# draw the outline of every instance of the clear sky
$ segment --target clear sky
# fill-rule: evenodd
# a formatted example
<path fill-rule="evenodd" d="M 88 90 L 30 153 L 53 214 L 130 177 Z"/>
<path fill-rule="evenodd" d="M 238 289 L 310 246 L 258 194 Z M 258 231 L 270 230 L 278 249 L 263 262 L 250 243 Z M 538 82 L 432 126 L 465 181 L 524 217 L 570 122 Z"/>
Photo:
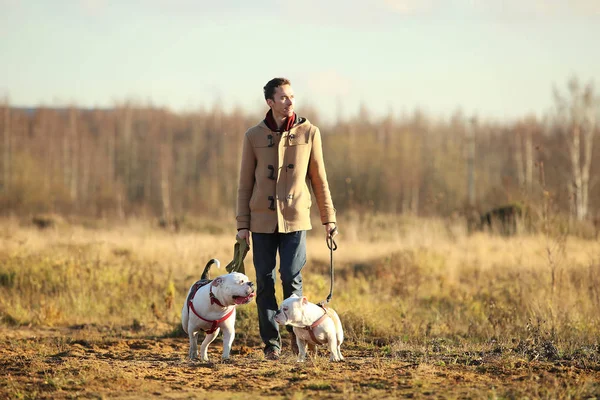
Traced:
<path fill-rule="evenodd" d="M 569 77 L 575 75 L 585 82 L 600 84 L 600 0 L 139 0 L 0 0 L 0 96 L 8 95 L 11 103 L 22 106 L 75 104 L 88 107 L 108 107 L 128 99 L 168 107 L 176 111 L 186 111 L 219 103 L 228 108 L 238 105 L 251 113 L 266 110 L 261 88 L 271 77 L 286 76 L 292 81 L 298 103 L 296 109 L 302 116 L 302 105 L 308 103 L 319 109 L 322 118 L 354 115 L 362 102 L 374 115 L 409 112 L 418 107 L 433 116 L 448 116 L 459 108 L 465 113 L 499 120 L 516 118 L 531 113 L 541 115 L 552 108 L 552 85 L 564 88 Z"/>

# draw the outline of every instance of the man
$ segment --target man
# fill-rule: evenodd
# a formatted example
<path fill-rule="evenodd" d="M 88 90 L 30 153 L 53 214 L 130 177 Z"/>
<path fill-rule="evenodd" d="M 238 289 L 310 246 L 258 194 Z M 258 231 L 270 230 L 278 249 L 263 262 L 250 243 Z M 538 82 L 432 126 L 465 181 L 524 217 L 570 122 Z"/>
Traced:
<path fill-rule="evenodd" d="M 237 201 L 237 222 L 238 236 L 250 243 L 250 232 L 252 232 L 253 258 L 256 272 L 258 317 L 261 338 L 265 344 L 264 353 L 268 359 L 278 360 L 281 350 L 281 339 L 278 325 L 274 319 L 278 307 L 275 295 L 275 277 L 276 255 L 279 250 L 281 279 L 284 299 L 294 294 L 302 297 L 302 278 L 301 271 L 306 261 L 306 231 L 312 228 L 310 219 L 311 195 L 308 184 L 312 187 L 320 213 L 320 219 L 325 228 L 326 235 L 336 235 L 336 214 L 331 197 L 323 159 L 321 136 L 318 128 L 305 119 L 296 115 L 294 111 L 295 98 L 290 81 L 284 78 L 274 78 L 263 87 L 265 99 L 270 109 L 262 122 L 247 131 L 244 138 Z M 292 346 L 295 346 L 295 338 L 291 332 Z"/>

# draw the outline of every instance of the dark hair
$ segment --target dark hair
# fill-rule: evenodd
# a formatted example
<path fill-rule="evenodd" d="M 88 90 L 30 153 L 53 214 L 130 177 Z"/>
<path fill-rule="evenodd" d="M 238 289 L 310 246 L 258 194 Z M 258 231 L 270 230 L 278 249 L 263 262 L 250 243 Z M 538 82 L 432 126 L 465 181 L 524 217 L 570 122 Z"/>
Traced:
<path fill-rule="evenodd" d="M 279 87 L 285 85 L 291 85 L 290 81 L 288 79 L 280 77 L 281 78 L 274 78 L 269 81 L 263 88 L 265 99 L 266 100 L 270 99 L 274 100 L 273 97 L 277 87 Z"/>

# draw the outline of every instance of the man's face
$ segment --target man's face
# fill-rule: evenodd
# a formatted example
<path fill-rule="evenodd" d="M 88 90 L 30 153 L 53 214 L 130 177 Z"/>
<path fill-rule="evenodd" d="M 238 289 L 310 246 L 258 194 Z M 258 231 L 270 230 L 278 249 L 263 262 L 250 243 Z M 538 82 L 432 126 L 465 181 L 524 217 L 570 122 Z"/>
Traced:
<path fill-rule="evenodd" d="M 273 96 L 273 99 L 267 99 L 267 104 L 272 108 L 273 112 L 275 118 L 284 118 L 292 116 L 294 112 L 294 102 L 295 104 L 294 94 L 293 90 L 290 85 L 283 85 L 278 87 L 277 87 Z"/>

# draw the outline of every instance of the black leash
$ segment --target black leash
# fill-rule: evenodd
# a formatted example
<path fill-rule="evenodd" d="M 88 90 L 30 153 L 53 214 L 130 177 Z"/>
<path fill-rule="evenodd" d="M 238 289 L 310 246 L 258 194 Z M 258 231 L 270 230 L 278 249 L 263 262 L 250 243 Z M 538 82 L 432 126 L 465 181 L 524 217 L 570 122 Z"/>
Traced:
<path fill-rule="evenodd" d="M 330 250 L 330 290 L 329 294 L 324 302 L 317 303 L 322 307 L 326 304 L 330 302 L 333 294 L 334 278 L 334 269 L 333 256 L 333 252 L 337 250 L 337 245 L 333 238 L 333 235 L 337 229 L 337 227 L 334 227 L 329 234 L 327 238 L 327 245 Z"/>

